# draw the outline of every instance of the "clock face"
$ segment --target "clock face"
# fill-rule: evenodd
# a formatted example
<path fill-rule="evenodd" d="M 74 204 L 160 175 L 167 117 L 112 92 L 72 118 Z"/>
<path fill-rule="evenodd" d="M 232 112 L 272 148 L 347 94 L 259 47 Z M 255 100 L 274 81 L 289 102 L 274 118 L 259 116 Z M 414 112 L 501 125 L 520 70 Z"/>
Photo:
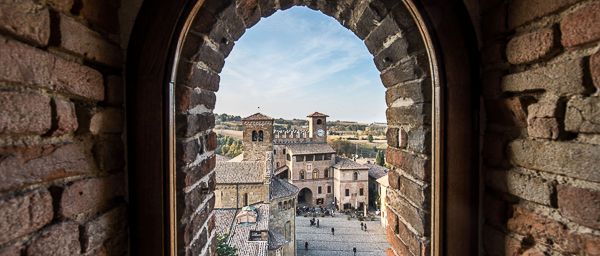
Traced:
<path fill-rule="evenodd" d="M 317 130 L 317 134 L 319 137 L 323 137 L 325 134 L 324 130 L 323 129 L 319 129 Z"/>

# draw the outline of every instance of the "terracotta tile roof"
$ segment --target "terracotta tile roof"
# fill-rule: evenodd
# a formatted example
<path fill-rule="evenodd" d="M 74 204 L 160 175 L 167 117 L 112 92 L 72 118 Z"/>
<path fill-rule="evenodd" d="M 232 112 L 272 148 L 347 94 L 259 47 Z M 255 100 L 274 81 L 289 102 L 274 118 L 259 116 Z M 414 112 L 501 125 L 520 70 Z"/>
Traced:
<path fill-rule="evenodd" d="M 319 112 L 315 112 L 311 114 L 306 117 L 330 117 L 327 115 Z"/>
<path fill-rule="evenodd" d="M 380 166 L 376 164 L 367 163 L 363 165 L 367 166 L 369 168 L 368 175 L 373 178 L 376 179 L 378 179 L 386 175 L 389 170 L 387 168 Z"/>
<path fill-rule="evenodd" d="M 332 147 L 327 144 L 323 143 L 307 143 L 305 144 L 292 144 L 286 145 L 287 151 L 289 152 L 293 155 L 314 154 L 333 153 L 335 153 L 335 151 Z"/>
<path fill-rule="evenodd" d="M 240 224 L 234 223 L 230 233 L 229 244 L 237 249 L 237 254 L 241 256 L 264 256 L 268 255 L 268 241 L 249 241 L 250 231 L 264 231 L 268 230 L 269 218 L 269 204 L 258 204 L 254 205 L 257 209 L 258 215 L 257 222 L 249 224 Z"/>
<path fill-rule="evenodd" d="M 289 242 L 289 241 L 286 240 L 284 235 L 280 234 L 281 233 L 273 232 L 269 231 L 269 250 L 275 250 L 281 247 Z"/>
<path fill-rule="evenodd" d="M 336 163 L 332 167 L 341 170 L 367 170 L 370 168 L 366 166 L 358 163 L 350 159 L 342 157 L 336 157 Z"/>
<path fill-rule="evenodd" d="M 284 197 L 287 197 L 295 195 L 299 192 L 299 188 L 292 184 L 282 179 L 280 179 L 275 177 L 271 179 L 270 192 L 270 198 L 273 199 Z"/>
<path fill-rule="evenodd" d="M 219 235 L 230 234 L 232 226 L 237 210 L 238 209 L 214 209 L 215 213 L 215 227 L 217 235 Z"/>
<path fill-rule="evenodd" d="M 242 121 L 274 121 L 274 119 L 261 113 L 256 113 L 254 114 L 249 116 L 242 119 Z"/>
<path fill-rule="evenodd" d="M 216 180 L 217 184 L 251 183 L 263 183 L 264 175 L 266 168 L 264 161 L 243 161 L 241 162 L 217 162 L 215 169 L 216 175 Z"/>

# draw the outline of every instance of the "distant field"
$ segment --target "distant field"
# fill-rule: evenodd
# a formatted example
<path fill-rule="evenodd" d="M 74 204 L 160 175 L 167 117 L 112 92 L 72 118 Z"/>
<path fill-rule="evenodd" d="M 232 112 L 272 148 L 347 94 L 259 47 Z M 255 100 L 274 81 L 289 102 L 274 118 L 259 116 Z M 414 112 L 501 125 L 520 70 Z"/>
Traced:
<path fill-rule="evenodd" d="M 236 139 L 242 139 L 243 137 L 243 131 L 230 130 L 224 129 L 214 129 L 215 133 L 220 134 L 226 136 L 232 137 Z"/>

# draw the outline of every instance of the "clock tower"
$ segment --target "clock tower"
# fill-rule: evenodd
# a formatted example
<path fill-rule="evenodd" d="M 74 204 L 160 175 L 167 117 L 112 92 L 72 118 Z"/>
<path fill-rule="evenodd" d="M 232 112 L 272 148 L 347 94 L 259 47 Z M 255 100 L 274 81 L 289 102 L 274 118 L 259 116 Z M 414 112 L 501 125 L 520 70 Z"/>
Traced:
<path fill-rule="evenodd" d="M 309 127 L 309 135 L 311 139 L 313 142 L 326 143 L 327 141 L 327 130 L 326 119 L 328 116 L 324 114 L 317 112 L 315 112 L 307 116 L 308 117 Z"/>

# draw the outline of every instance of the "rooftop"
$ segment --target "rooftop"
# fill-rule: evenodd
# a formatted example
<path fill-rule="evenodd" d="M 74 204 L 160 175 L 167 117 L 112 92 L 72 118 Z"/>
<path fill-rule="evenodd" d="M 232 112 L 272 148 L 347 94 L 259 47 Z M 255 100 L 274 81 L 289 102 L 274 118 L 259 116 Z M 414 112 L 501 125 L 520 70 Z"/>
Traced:
<path fill-rule="evenodd" d="M 289 152 L 293 155 L 314 154 L 335 153 L 335 151 L 332 147 L 327 144 L 323 143 L 307 143 L 305 144 L 290 144 L 286 146 Z"/>
<path fill-rule="evenodd" d="M 389 176 L 387 174 L 382 177 L 376 180 L 378 183 L 385 187 L 389 187 L 389 178 L 388 178 Z"/>
<path fill-rule="evenodd" d="M 269 241 L 249 241 L 251 231 L 268 231 L 269 215 L 269 204 L 258 204 L 255 205 L 258 215 L 256 223 L 248 223 L 240 224 L 236 223 L 234 217 L 237 211 L 236 209 L 215 209 L 216 223 L 217 234 L 229 234 L 228 244 L 236 248 L 238 255 L 243 256 L 268 255 Z M 268 240 L 271 240 L 270 235 Z"/>
<path fill-rule="evenodd" d="M 378 179 L 386 175 L 389 170 L 387 168 L 380 166 L 376 164 L 369 163 L 363 164 L 369 168 L 368 174 L 370 178 L 371 177 L 375 179 Z"/>
<path fill-rule="evenodd" d="M 230 162 L 217 162 L 215 169 L 216 175 L 216 180 L 217 184 L 251 183 L 263 183 L 263 175 L 266 169 L 265 162 L 263 161 L 250 161 L 234 162 L 228 161 Z"/>
<path fill-rule="evenodd" d="M 249 116 L 242 119 L 242 121 L 274 121 L 274 119 L 261 113 L 256 113 L 254 114 Z"/>
<path fill-rule="evenodd" d="M 338 156 L 337 158 L 336 156 L 336 164 L 332 167 L 341 170 L 367 170 L 370 168 L 365 165 L 360 164 L 350 159 Z"/>
<path fill-rule="evenodd" d="M 270 194 L 270 198 L 273 199 L 292 196 L 297 194 L 299 192 L 299 188 L 292 184 L 291 184 L 284 180 L 274 177 L 271 181 Z"/>
<path fill-rule="evenodd" d="M 315 112 L 311 114 L 306 117 L 330 117 L 327 115 L 319 112 Z"/>

